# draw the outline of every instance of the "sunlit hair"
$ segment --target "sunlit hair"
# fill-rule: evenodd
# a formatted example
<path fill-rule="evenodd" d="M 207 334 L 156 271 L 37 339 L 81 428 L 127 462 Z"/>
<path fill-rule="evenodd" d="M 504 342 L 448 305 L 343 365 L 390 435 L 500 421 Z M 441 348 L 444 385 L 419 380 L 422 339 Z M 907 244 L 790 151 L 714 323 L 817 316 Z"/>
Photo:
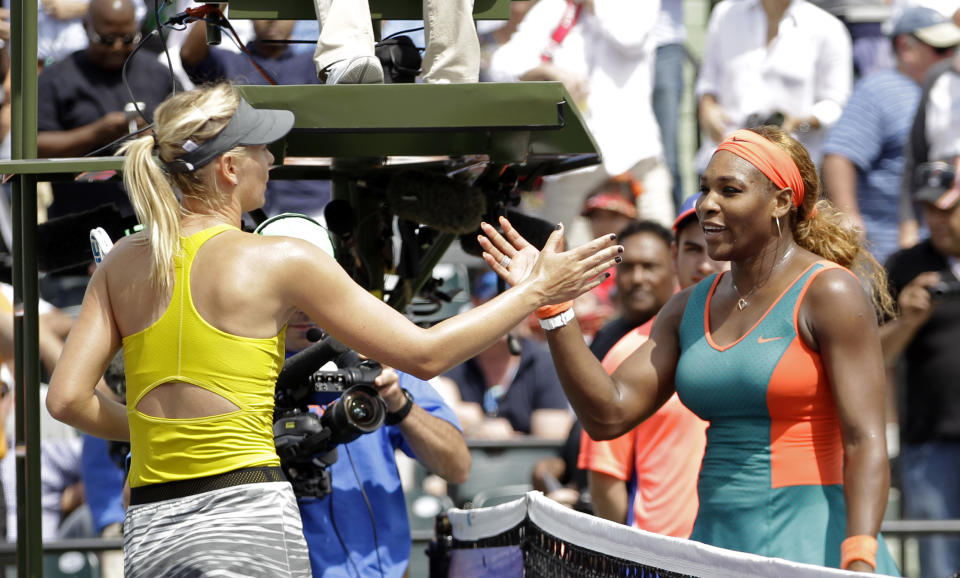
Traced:
<path fill-rule="evenodd" d="M 178 250 L 180 233 L 180 218 L 189 213 L 182 206 L 178 197 L 193 199 L 212 209 L 221 206 L 226 200 L 226 196 L 217 186 L 213 171 L 216 162 L 212 162 L 192 172 L 170 173 L 162 168 L 162 162 L 171 160 L 186 153 L 183 145 L 188 139 L 199 145 L 223 130 L 237 110 L 239 97 L 232 85 L 227 82 L 180 92 L 167 98 L 156 110 L 154 118 L 154 136 L 149 134 L 127 142 L 120 149 L 118 154 L 124 154 L 123 179 L 126 190 L 139 220 L 146 228 L 139 240 L 149 244 L 151 251 L 151 278 L 160 290 L 165 291 L 171 287 L 173 259 Z M 238 147 L 224 154 L 245 155 L 245 149 Z"/>
<path fill-rule="evenodd" d="M 788 221 L 797 244 L 803 248 L 853 271 L 860 279 L 870 293 L 875 307 L 883 315 L 893 317 L 895 310 L 895 304 L 888 290 L 887 274 L 884 268 L 866 248 L 858 232 L 846 226 L 839 210 L 827 200 L 820 198 L 821 186 L 818 172 L 805 147 L 777 126 L 763 126 L 750 129 L 784 149 L 796 163 L 803 181 L 805 192 L 802 204 L 792 209 Z"/>

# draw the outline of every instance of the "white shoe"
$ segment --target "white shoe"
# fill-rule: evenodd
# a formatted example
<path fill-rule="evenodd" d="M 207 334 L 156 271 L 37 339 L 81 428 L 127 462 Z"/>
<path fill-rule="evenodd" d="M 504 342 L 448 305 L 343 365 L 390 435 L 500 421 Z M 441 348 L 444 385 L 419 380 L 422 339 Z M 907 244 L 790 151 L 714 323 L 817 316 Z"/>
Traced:
<path fill-rule="evenodd" d="M 374 56 L 365 55 L 337 61 L 327 66 L 321 70 L 318 76 L 322 84 L 330 85 L 343 84 L 368 84 L 383 83 L 384 77 L 382 66 L 378 58 Z"/>

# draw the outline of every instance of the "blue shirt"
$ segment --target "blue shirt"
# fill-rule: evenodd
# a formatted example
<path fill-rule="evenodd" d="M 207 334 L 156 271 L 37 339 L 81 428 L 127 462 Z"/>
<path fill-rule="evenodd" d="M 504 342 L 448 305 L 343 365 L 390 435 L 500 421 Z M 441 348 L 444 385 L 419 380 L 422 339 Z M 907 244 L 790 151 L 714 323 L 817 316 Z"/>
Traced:
<path fill-rule="evenodd" d="M 80 462 L 84 484 L 84 499 L 90 508 L 95 529 L 98 535 L 110 524 L 124 521 L 125 511 L 123 504 L 123 488 L 126 478 L 126 472 L 115 463 L 109 454 L 109 441 L 83 434 L 83 447 Z"/>
<path fill-rule="evenodd" d="M 394 455 L 396 448 L 415 458 L 398 426 L 384 426 L 374 432 L 361 436 L 357 440 L 337 447 L 339 459 L 330 469 L 333 492 L 323 499 L 303 498 L 298 500 L 314 577 L 356 577 L 355 565 L 361 576 L 381 576 L 392 577 L 401 577 L 409 564 L 411 537 L 406 504 Z M 412 393 L 417 404 L 433 416 L 440 418 L 461 429 L 455 415 L 430 384 L 398 371 L 401 386 Z M 361 487 L 372 508 L 372 513 L 368 510 Z"/>
<path fill-rule="evenodd" d="M 269 217 L 286 212 L 298 213 L 316 217 L 331 198 L 330 181 L 308 180 L 277 180 L 268 182 L 266 200 L 263 209 Z M 238 84 L 265 85 L 270 84 L 253 65 L 249 55 L 212 47 L 204 60 L 194 66 L 183 66 L 192 81 L 198 84 L 226 79 Z M 289 49 L 268 59 L 259 53 L 255 41 L 246 45 L 255 61 L 280 85 L 318 84 L 318 79 L 312 53 L 299 52 Z"/>
<path fill-rule="evenodd" d="M 858 82 L 838 122 L 830 132 L 824 146 L 824 153 L 840 155 L 850 160 L 856 168 L 858 177 L 857 190 L 858 207 L 864 220 L 871 251 L 881 263 L 898 248 L 899 198 L 904 166 L 904 150 L 921 94 L 921 86 L 908 77 L 894 70 L 881 70 L 869 75 Z"/>

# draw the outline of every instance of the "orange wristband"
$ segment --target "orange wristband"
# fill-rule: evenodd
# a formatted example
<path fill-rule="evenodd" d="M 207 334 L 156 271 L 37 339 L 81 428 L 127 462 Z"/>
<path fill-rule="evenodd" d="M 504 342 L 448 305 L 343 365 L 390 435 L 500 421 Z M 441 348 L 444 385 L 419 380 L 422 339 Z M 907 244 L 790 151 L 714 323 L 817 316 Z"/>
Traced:
<path fill-rule="evenodd" d="M 570 309 L 573 305 L 573 301 L 567 301 L 567 302 L 551 305 L 542 306 L 536 309 L 535 312 L 536 317 L 540 319 L 547 319 L 553 317 Z"/>
<path fill-rule="evenodd" d="M 878 547 L 878 541 L 874 536 L 864 535 L 857 535 L 846 538 L 841 545 L 841 563 L 840 567 L 845 570 L 855 561 L 862 561 L 868 563 L 875 571 L 876 567 L 876 555 Z"/>

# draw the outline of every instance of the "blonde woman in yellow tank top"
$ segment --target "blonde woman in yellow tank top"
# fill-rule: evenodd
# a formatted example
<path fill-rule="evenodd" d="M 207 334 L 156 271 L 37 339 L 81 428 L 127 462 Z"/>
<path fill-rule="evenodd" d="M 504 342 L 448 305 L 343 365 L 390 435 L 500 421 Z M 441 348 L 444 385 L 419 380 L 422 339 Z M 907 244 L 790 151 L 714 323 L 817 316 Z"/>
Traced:
<path fill-rule="evenodd" d="M 119 241 L 92 277 L 77 320 L 51 382 L 47 406 L 53 416 L 97 437 L 132 440 L 131 499 L 123 533 L 127 577 L 232 571 L 243 576 L 309 576 L 310 570 L 294 494 L 279 472 L 271 431 L 274 383 L 283 361 L 283 334 L 288 318 L 299 308 L 347 346 L 405 372 L 427 379 L 481 352 L 537 308 L 574 298 L 604 280 L 604 270 L 614 265 L 620 248 L 608 236 L 565 252 L 561 230 L 555 231 L 530 275 L 502 295 L 477 308 L 425 330 L 356 285 L 330 256 L 311 244 L 294 238 L 257 236 L 240 231 L 242 213 L 261 207 L 273 158 L 265 145 L 284 136 L 295 123 L 290 111 L 253 109 L 226 83 L 172 95 L 155 111 L 155 136 L 143 136 L 125 144 L 124 183 L 145 231 Z M 93 389 L 115 352 L 124 347 L 129 400 L 126 408 Z"/>

